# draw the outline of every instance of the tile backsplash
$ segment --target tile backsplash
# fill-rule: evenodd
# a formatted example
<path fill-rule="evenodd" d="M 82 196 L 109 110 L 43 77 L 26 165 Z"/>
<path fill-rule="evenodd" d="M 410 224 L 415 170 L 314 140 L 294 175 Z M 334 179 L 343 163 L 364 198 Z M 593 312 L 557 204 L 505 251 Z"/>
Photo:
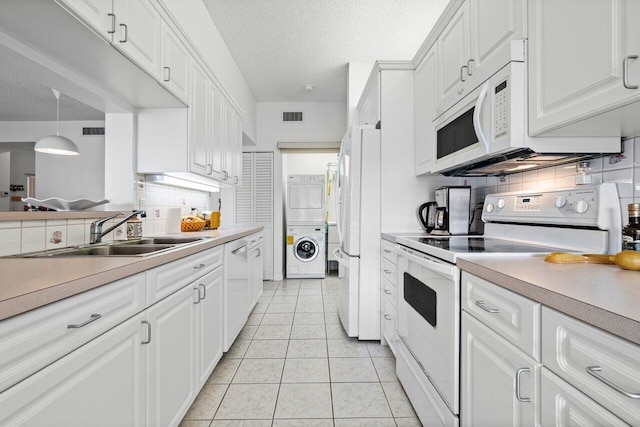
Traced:
<path fill-rule="evenodd" d="M 589 160 L 593 183 L 614 182 L 617 186 L 622 216 L 622 225 L 626 224 L 628 220 L 627 204 L 640 202 L 640 137 L 628 138 L 623 141 L 623 152 L 619 155 Z M 471 201 L 472 207 L 482 203 L 487 194 L 498 192 L 545 189 L 575 186 L 576 163 L 564 165 L 509 175 L 502 177 L 489 177 L 467 178 L 466 183 L 472 187 Z M 482 224 L 480 220 L 481 211 L 477 211 L 471 229 L 473 231 L 482 232 Z"/>
<path fill-rule="evenodd" d="M 94 217 L 82 219 L 0 221 L 0 256 L 10 255 L 55 249 L 85 244 L 89 243 L 90 224 L 97 219 Z M 147 213 L 147 218 L 143 219 L 143 235 L 164 234 L 166 230 L 166 213 L 168 208 L 179 207 L 183 215 L 189 215 L 192 207 L 202 210 L 210 210 L 212 203 L 212 193 L 146 182 L 143 176 L 138 176 L 134 183 L 136 209 L 144 209 Z M 126 223 L 103 237 L 102 241 L 121 240 L 127 240 Z M 107 229 L 115 224 L 115 220 L 109 220 L 103 226 L 103 230 Z"/>

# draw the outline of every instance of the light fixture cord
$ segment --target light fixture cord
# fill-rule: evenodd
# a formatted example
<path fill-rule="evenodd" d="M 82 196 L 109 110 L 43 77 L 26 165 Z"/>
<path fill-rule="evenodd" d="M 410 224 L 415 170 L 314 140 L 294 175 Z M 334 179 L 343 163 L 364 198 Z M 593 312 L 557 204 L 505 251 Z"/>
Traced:
<path fill-rule="evenodd" d="M 59 97 L 55 97 L 57 98 L 57 119 L 56 117 L 57 124 L 56 135 L 59 136 L 59 104 L 60 100 Z"/>

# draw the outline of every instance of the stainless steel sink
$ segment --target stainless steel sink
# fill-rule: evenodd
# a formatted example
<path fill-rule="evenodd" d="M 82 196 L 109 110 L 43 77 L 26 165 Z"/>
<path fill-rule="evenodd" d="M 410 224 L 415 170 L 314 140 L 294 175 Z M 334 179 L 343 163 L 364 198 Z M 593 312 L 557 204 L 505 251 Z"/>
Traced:
<path fill-rule="evenodd" d="M 196 242 L 205 239 L 201 237 L 175 237 L 164 236 L 160 237 L 153 237 L 143 238 L 139 240 L 132 240 L 116 244 L 120 245 L 124 245 L 128 246 L 135 245 L 164 244 L 179 245 Z"/>

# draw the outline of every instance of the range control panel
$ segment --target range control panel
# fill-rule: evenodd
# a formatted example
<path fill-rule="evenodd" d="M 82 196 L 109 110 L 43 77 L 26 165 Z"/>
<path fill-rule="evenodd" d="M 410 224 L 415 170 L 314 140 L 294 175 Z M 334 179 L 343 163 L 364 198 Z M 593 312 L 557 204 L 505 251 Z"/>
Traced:
<path fill-rule="evenodd" d="M 506 222 L 540 224 L 566 224 L 590 226 L 597 226 L 598 222 L 600 195 L 600 185 L 586 185 L 569 188 L 532 191 L 524 191 L 504 193 L 496 193 L 487 195 L 484 202 L 482 218 L 483 222 Z"/>

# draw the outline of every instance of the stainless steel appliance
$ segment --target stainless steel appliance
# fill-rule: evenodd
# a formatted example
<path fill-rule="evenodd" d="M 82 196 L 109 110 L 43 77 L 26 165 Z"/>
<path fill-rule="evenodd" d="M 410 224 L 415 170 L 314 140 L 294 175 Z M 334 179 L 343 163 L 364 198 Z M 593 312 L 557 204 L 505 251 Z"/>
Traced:
<path fill-rule="evenodd" d="M 607 153 L 619 153 L 622 149 L 620 137 L 540 137 L 532 138 L 528 136 L 527 125 L 528 108 L 537 107 L 528 105 L 525 55 L 526 51 L 525 40 L 512 42 L 512 61 L 446 111 L 440 112 L 435 121 L 437 135 L 434 153 L 435 165 L 432 172 L 440 172 L 447 175 L 470 176 L 480 176 L 515 173 L 527 169 L 535 169 L 583 160 Z"/>
<path fill-rule="evenodd" d="M 434 227 L 434 229 L 442 234 L 460 235 L 464 235 L 468 234 L 469 228 L 470 208 L 471 188 L 468 186 L 444 186 L 435 190 L 435 197 L 437 206 Z"/>
<path fill-rule="evenodd" d="M 421 204 L 418 208 L 417 213 L 420 222 L 428 234 L 435 228 L 436 214 L 437 203 L 435 201 L 432 201 Z"/>
<path fill-rule="evenodd" d="M 485 199 L 482 218 L 485 223 L 485 234 L 481 236 L 459 236 L 397 237 L 398 261 L 398 319 L 397 374 L 422 423 L 431 426 L 458 426 L 460 400 L 459 379 L 460 365 L 460 270 L 456 265 L 458 257 L 480 257 L 545 254 L 557 250 L 596 253 L 616 253 L 620 248 L 621 214 L 616 184 L 606 184 L 542 191 L 489 194 Z"/>

